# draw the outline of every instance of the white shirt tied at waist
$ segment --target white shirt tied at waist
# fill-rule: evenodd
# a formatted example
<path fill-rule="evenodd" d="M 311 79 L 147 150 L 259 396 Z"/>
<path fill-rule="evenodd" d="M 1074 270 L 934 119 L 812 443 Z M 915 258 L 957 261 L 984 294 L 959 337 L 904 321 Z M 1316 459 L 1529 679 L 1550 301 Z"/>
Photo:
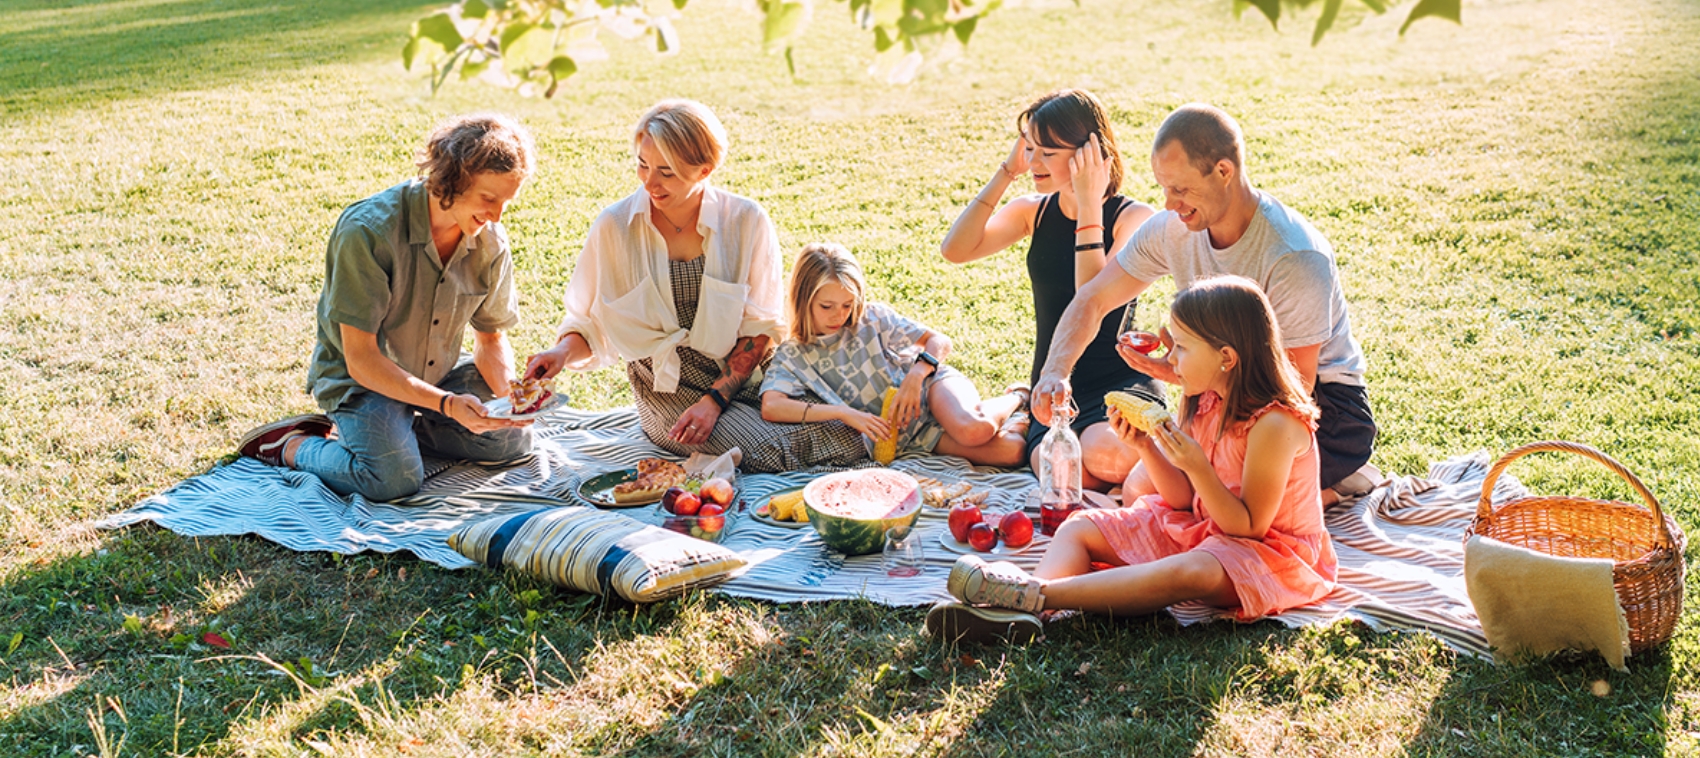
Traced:
<path fill-rule="evenodd" d="M 629 361 L 652 358 L 656 392 L 676 392 L 680 376 L 679 345 L 687 346 L 722 363 L 739 338 L 767 335 L 777 343 L 781 338 L 783 289 L 776 231 L 764 210 L 755 201 L 705 185 L 697 230 L 703 237 L 704 273 L 693 329 L 682 329 L 674 304 L 666 242 L 650 218 L 650 200 L 642 189 L 605 208 L 594 221 L 565 296 L 565 316 L 557 331 L 557 339 L 575 331 L 583 336 L 593 352 L 587 370 L 611 365 L 618 359 Z"/>

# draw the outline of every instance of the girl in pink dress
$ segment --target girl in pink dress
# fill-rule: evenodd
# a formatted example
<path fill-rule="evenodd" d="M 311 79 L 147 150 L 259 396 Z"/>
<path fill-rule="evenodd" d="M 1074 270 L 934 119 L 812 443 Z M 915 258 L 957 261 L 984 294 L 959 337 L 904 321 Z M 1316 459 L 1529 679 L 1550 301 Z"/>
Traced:
<path fill-rule="evenodd" d="M 1142 491 L 1124 491 L 1127 508 L 1078 511 L 1062 525 L 1033 575 L 1009 563 L 988 563 L 976 556 L 964 556 L 953 568 L 948 588 L 963 603 L 938 606 L 929 616 L 928 628 L 947 637 L 1028 637 L 1037 632 L 1038 621 L 974 606 L 995 606 L 1033 613 L 1046 609 L 1076 609 L 1116 615 L 1148 614 L 1177 603 L 1195 601 L 1233 610 L 1246 622 L 1319 600 L 1333 590 L 1338 564 L 1323 522 L 1314 431 L 1317 410 L 1285 352 L 1271 307 L 1255 282 L 1239 277 L 1221 277 L 1199 282 L 1176 297 L 1171 309 L 1174 345 L 1168 355 L 1186 396 L 1181 418 L 1146 434 L 1112 414 L 1112 429 L 1136 450 L 1150 476 Z"/>

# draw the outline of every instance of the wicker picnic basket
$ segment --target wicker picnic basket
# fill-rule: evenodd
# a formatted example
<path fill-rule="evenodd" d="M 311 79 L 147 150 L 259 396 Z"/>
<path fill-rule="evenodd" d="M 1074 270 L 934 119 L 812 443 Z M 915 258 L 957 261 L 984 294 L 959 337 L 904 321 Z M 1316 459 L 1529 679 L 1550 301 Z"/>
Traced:
<path fill-rule="evenodd" d="M 1632 653 L 1648 649 L 1669 640 L 1682 612 L 1685 534 L 1638 478 L 1612 458 L 1591 447 L 1576 443 L 1544 440 L 1513 449 L 1493 465 L 1484 481 L 1476 517 L 1464 538 L 1477 534 L 1554 556 L 1613 559 L 1614 588 L 1627 620 Z M 1631 484 L 1647 505 L 1643 506 L 1623 502 L 1556 496 L 1530 496 L 1517 498 L 1495 509 L 1490 501 L 1497 478 L 1516 459 L 1535 452 L 1567 452 L 1597 461 Z"/>

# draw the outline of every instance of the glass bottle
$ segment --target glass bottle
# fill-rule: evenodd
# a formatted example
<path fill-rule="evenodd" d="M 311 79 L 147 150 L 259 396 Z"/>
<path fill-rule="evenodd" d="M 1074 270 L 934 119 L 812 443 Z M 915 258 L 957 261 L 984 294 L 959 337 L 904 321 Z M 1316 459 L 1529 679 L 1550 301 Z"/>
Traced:
<path fill-rule="evenodd" d="M 1070 398 L 1066 401 L 1053 403 L 1051 426 L 1038 448 L 1039 458 L 1037 476 L 1039 481 L 1040 505 L 1040 530 L 1043 535 L 1052 536 L 1064 520 L 1074 511 L 1083 507 L 1082 486 L 1082 458 L 1079 437 L 1072 431 L 1071 424 L 1078 414 Z"/>

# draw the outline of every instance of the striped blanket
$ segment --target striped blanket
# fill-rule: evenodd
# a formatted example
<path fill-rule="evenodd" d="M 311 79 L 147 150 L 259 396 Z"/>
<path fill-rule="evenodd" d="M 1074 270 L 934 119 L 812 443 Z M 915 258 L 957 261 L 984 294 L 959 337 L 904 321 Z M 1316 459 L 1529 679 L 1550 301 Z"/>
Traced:
<path fill-rule="evenodd" d="M 504 468 L 465 463 L 429 462 L 425 487 L 414 497 L 383 503 L 335 495 L 315 477 L 242 459 L 190 479 L 95 525 L 114 529 L 149 520 L 185 536 L 254 534 L 297 551 L 409 553 L 451 570 L 475 564 L 446 546 L 445 536 L 471 522 L 567 502 L 580 504 L 576 491 L 584 480 L 662 453 L 643 438 L 632 408 L 595 413 L 562 408 L 538 425 L 539 446 L 531 458 Z M 1327 520 L 1340 560 L 1340 588 L 1316 605 L 1282 614 L 1273 620 L 1295 627 L 1354 617 L 1378 629 L 1428 630 L 1461 652 L 1485 657 L 1488 650 L 1463 583 L 1461 537 L 1492 459 L 1479 452 L 1433 465 L 1425 477 L 1401 477 L 1363 497 L 1331 509 Z M 736 513 L 721 542 L 750 561 L 747 569 L 717 588 L 725 594 L 782 602 L 861 598 L 890 606 L 919 605 L 949 599 L 943 583 L 954 560 L 943 511 L 926 510 L 918 524 L 925 548 L 926 570 L 912 578 L 891 578 L 882 569 L 879 555 L 848 558 L 825 549 L 812 529 L 776 527 Z M 1019 507 L 1035 482 L 1029 474 L 972 468 L 958 458 L 914 457 L 896 461 L 894 468 L 990 490 L 988 511 Z M 804 483 L 821 472 L 802 472 L 782 475 L 748 474 L 738 481 L 739 497 L 752 507 L 777 490 Z M 1229 617 L 1199 604 L 1169 609 L 1183 625 Z M 1503 474 L 1497 481 L 1496 503 L 1522 494 L 1521 486 Z M 1044 550 L 1041 538 L 1012 560 L 1031 570 Z M 661 521 L 653 508 L 624 510 L 625 515 L 652 523 Z"/>

